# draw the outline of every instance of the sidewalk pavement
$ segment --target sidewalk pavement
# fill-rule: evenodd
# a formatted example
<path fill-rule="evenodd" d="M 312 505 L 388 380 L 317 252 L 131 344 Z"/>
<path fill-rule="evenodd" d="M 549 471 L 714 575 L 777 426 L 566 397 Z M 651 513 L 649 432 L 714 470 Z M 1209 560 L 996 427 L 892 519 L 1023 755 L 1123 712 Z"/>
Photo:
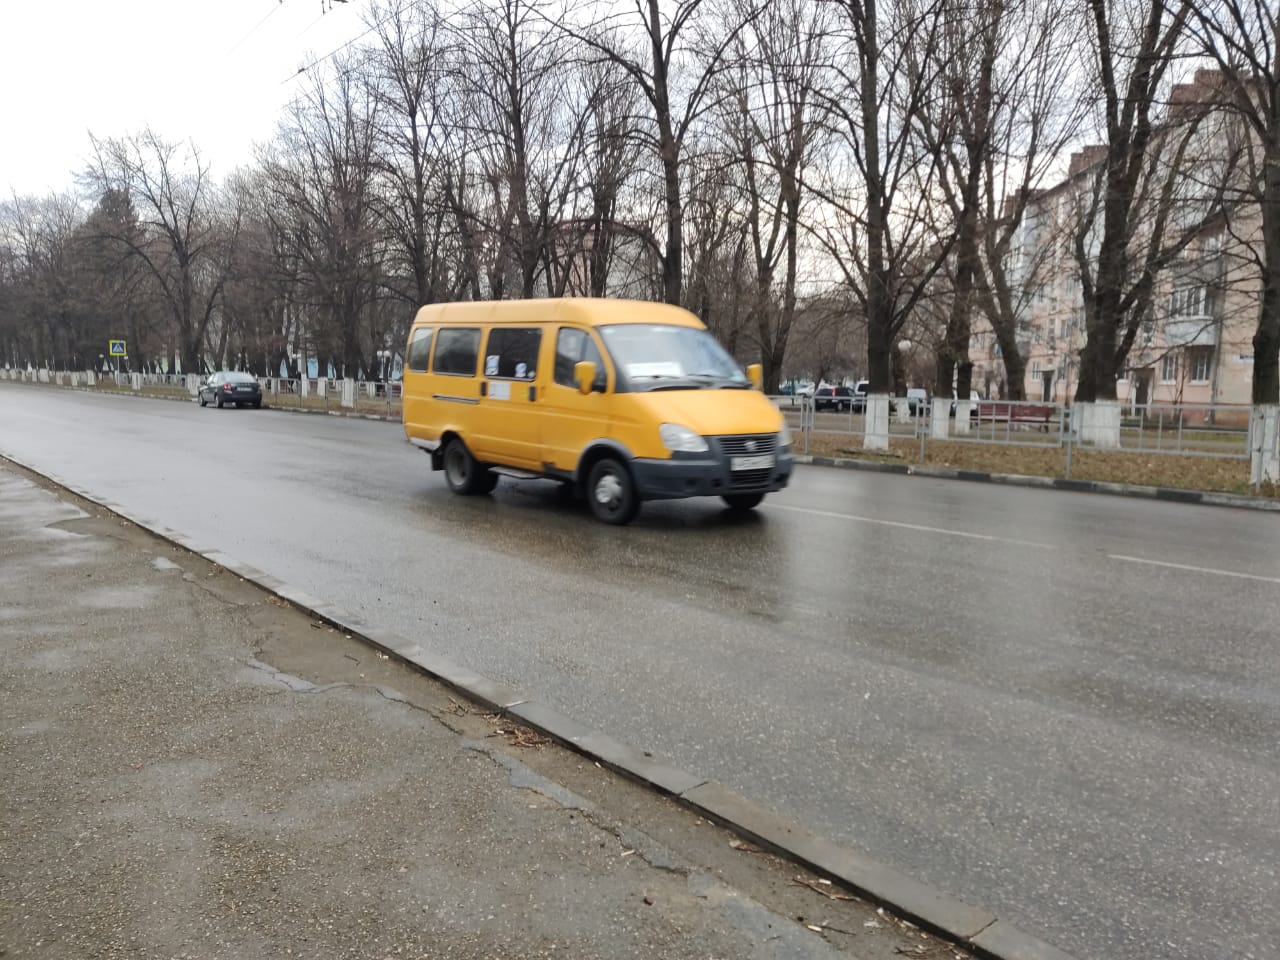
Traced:
<path fill-rule="evenodd" d="M 968 956 L 775 857 L 762 853 L 671 800 L 464 702 L 444 687 L 308 616 L 223 569 L 0 462 L 0 958 L 17 958 L 403 958 L 892 958 L 908 956 L 937 960 Z"/>

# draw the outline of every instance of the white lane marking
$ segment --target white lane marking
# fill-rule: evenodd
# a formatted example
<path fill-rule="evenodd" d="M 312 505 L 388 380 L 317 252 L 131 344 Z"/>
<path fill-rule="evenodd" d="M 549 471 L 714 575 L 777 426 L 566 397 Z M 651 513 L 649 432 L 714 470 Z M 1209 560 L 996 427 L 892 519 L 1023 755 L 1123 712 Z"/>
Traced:
<path fill-rule="evenodd" d="M 1270 583 L 1280 584 L 1280 578 L 1270 577 L 1260 575 L 1161 561 L 1145 558 L 1108 554 L 1109 559 L 1127 562 L 1147 564 L 1199 573 L 1253 580 Z"/>
<path fill-rule="evenodd" d="M 1056 545 L 950 529 L 827 511 L 773 503 L 769 509 L 779 509 L 819 516 L 930 533 L 940 534 L 985 541 L 1011 544 L 1051 550 L 1059 549 Z"/>

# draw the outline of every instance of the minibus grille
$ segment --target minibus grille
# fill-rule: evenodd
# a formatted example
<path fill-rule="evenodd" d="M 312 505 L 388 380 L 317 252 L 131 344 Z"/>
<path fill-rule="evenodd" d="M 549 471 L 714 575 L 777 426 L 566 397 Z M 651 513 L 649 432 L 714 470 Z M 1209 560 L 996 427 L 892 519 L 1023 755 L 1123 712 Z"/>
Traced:
<path fill-rule="evenodd" d="M 723 436 L 719 438 L 721 450 L 727 456 L 737 456 L 775 453 L 777 445 L 777 434 L 763 434 L 757 435 Z"/>

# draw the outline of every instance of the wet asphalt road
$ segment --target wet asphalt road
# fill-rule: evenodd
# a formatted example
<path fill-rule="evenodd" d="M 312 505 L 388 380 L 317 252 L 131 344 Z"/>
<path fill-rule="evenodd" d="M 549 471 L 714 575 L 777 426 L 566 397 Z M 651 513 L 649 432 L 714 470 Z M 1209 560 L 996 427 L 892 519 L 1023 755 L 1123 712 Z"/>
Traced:
<path fill-rule="evenodd" d="M 811 468 L 752 517 L 737 520 L 710 500 L 647 505 L 639 523 L 623 530 L 601 526 L 549 484 L 502 482 L 495 498 L 455 498 L 393 424 L 107 397 L 0 383 L 0 452 L 77 481 L 99 494 L 550 703 L 583 721 L 675 761 L 1033 931 L 1081 957 L 1280 957 L 1280 516 L 1242 511 Z"/>

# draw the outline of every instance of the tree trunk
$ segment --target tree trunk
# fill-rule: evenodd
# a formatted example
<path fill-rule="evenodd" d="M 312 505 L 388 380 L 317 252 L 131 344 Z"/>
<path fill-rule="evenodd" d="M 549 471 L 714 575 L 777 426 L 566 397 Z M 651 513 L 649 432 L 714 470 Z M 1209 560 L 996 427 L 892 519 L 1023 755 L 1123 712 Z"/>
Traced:
<path fill-rule="evenodd" d="M 666 59 L 663 48 L 662 24 L 658 0 L 648 0 L 648 22 L 652 52 L 654 105 L 659 134 L 659 146 L 664 178 L 664 195 L 667 225 L 667 241 L 662 263 L 664 299 L 667 304 L 679 305 L 682 299 L 683 215 L 679 178 L 679 159 L 680 145 L 676 137 L 671 112 Z"/>
<path fill-rule="evenodd" d="M 1262 200 L 1262 224 L 1264 263 L 1258 321 L 1253 339 L 1254 363 L 1251 400 L 1255 404 L 1280 404 L 1280 157 L 1268 157 L 1265 178 L 1266 187 Z"/>
<path fill-rule="evenodd" d="M 997 343 L 1001 352 L 1001 356 L 1006 372 L 1006 392 L 1009 400 L 1025 400 L 1025 360 L 1020 353 L 1016 339 L 1015 329 L 1002 324 L 993 326 Z"/>
<path fill-rule="evenodd" d="M 1080 356 L 1080 378 L 1075 398 L 1077 402 L 1092 402 L 1100 400 L 1115 400 L 1117 396 L 1116 384 L 1119 365 L 1124 359 L 1116 344 L 1122 319 L 1119 301 L 1120 280 L 1108 278 L 1104 270 L 1100 275 L 1092 312 L 1087 309 L 1087 316 L 1092 313 L 1088 325 L 1088 335 Z"/>
<path fill-rule="evenodd" d="M 894 374 L 893 366 L 896 352 L 896 332 L 885 261 L 885 234 L 887 227 L 884 208 L 884 180 L 881 168 L 878 83 L 879 50 L 876 0 L 866 0 L 863 11 L 863 44 L 860 83 L 863 135 L 865 143 L 866 233 L 866 261 L 868 281 L 866 300 L 868 335 L 868 393 L 883 394 L 890 391 Z"/>

